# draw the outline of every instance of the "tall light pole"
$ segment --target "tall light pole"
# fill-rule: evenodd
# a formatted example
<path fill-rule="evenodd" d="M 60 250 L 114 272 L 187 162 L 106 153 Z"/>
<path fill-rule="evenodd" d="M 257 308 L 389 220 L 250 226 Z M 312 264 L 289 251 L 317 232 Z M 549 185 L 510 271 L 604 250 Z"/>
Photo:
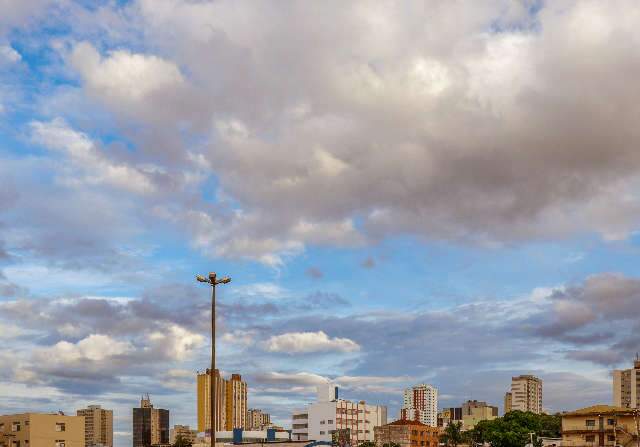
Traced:
<path fill-rule="evenodd" d="M 218 280 L 215 272 L 210 272 L 207 278 L 201 275 L 196 275 L 196 279 L 198 282 L 207 283 L 211 286 L 212 291 L 211 300 L 211 367 L 209 372 L 210 386 L 210 432 L 211 446 L 215 447 L 215 420 L 216 422 L 215 413 L 215 372 L 215 329 L 216 325 L 215 296 L 216 286 L 219 284 L 226 284 L 232 281 L 230 277 L 224 277 Z"/>

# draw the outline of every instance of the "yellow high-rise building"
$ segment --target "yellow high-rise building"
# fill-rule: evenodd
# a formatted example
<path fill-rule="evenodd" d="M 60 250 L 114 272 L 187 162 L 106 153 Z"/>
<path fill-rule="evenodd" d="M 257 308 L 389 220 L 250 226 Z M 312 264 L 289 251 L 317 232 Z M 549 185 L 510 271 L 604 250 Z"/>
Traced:
<path fill-rule="evenodd" d="M 215 385 L 216 431 L 231 430 L 234 428 L 248 428 L 247 386 L 246 382 L 243 382 L 239 374 L 232 374 L 231 379 L 227 380 L 221 377 L 219 370 L 214 371 Z M 206 432 L 210 430 L 210 379 L 209 368 L 206 371 L 197 375 L 197 407 L 198 431 L 202 432 Z"/>
<path fill-rule="evenodd" d="M 77 410 L 77 415 L 85 417 L 85 447 L 113 447 L 113 410 L 102 409 L 100 405 L 91 405 L 85 409 Z"/>

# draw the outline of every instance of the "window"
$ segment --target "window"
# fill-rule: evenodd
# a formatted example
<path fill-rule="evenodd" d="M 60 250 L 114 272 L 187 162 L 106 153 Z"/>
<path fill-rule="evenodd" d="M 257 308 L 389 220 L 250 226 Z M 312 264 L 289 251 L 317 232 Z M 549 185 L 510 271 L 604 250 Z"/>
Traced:
<path fill-rule="evenodd" d="M 595 427 L 595 420 L 586 420 L 586 426 L 589 427 Z"/>
<path fill-rule="evenodd" d="M 5 425 L 4 423 L 0 423 L 0 431 L 4 431 L 4 427 Z"/>
<path fill-rule="evenodd" d="M 615 422 L 615 420 L 613 419 L 608 419 L 607 422 L 608 425 L 616 425 Z"/>
<path fill-rule="evenodd" d="M 16 432 L 20 431 L 20 423 L 18 422 L 13 422 L 12 425 L 12 431 L 16 431 Z"/>
<path fill-rule="evenodd" d="M 327 424 L 333 424 L 333 420 L 327 420 Z"/>
<path fill-rule="evenodd" d="M 320 423 L 320 425 L 324 425 L 325 424 L 325 420 L 321 420 Z"/>
<path fill-rule="evenodd" d="M 20 441 L 18 440 L 13 440 L 12 443 L 12 447 L 20 447 Z"/>
<path fill-rule="evenodd" d="M 324 431 L 320 431 L 319 433 L 320 435 L 324 435 L 326 433 Z M 56 447 L 58 447 L 57 445 Z"/>
<path fill-rule="evenodd" d="M 585 441 L 588 442 L 595 442 L 595 435 L 586 435 L 585 437 Z"/>
<path fill-rule="evenodd" d="M 65 440 L 56 440 L 55 443 L 55 447 L 65 447 Z"/>
<path fill-rule="evenodd" d="M 615 441 L 615 436 L 613 435 L 608 435 L 607 437 L 608 441 Z"/>
<path fill-rule="evenodd" d="M 56 423 L 56 429 L 54 429 L 58 432 L 62 432 L 66 431 L 66 428 L 65 423 Z"/>

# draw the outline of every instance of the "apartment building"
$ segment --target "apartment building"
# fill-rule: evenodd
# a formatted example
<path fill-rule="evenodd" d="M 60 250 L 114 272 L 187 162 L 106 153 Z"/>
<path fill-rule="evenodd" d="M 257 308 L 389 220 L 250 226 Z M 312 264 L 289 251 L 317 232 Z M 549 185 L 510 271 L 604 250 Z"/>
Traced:
<path fill-rule="evenodd" d="M 226 385 L 226 399 L 225 403 L 226 411 L 225 426 L 226 430 L 232 430 L 235 428 L 248 428 L 247 417 L 248 419 L 248 405 L 247 407 L 248 391 L 247 384 L 242 379 L 240 374 L 232 374 L 230 379 Z"/>
<path fill-rule="evenodd" d="M 446 428 L 449 424 L 454 423 L 462 422 L 462 407 L 447 407 L 449 408 L 444 408 L 438 413 L 437 422 L 438 427 Z"/>
<path fill-rule="evenodd" d="M 498 418 L 498 407 L 489 405 L 485 401 L 469 400 L 461 406 L 462 420 L 462 430 L 472 430 L 479 421 L 492 420 Z"/>
<path fill-rule="evenodd" d="M 90 405 L 88 408 L 77 410 L 77 416 L 83 416 L 85 420 L 85 447 L 113 447 L 113 410 L 102 409 L 100 405 Z"/>
<path fill-rule="evenodd" d="M 154 408 L 148 396 L 141 398 L 141 403 L 139 408 L 133 408 L 132 430 L 133 436 L 133 447 L 145 447 L 169 445 L 169 420 L 170 422 L 169 410 Z"/>
<path fill-rule="evenodd" d="M 263 430 L 271 425 L 270 416 L 269 414 L 259 409 L 249 409 L 247 413 L 248 413 L 248 418 L 247 422 L 250 430 Z"/>
<path fill-rule="evenodd" d="M 512 394 L 509 390 L 505 393 L 504 402 L 504 414 L 506 414 L 512 411 L 512 406 L 511 408 L 512 400 Z"/>
<path fill-rule="evenodd" d="M 433 427 L 437 427 L 437 421 L 438 413 L 437 409 L 438 405 L 438 390 L 431 385 L 421 384 L 410 388 L 405 389 L 403 395 L 403 405 L 401 411 L 400 419 L 418 421 L 426 425 Z"/>
<path fill-rule="evenodd" d="M 418 421 L 406 420 L 401 419 L 396 421 L 374 428 L 374 434 L 376 446 L 379 447 L 393 443 L 397 444 L 401 447 L 437 447 L 439 443 L 439 432 L 438 428 L 428 426 Z"/>
<path fill-rule="evenodd" d="M 633 408 L 640 408 L 640 359 L 636 358 L 634 362 L 633 368 L 624 370 L 613 370 L 613 404 L 618 407 Z"/>
<path fill-rule="evenodd" d="M 319 387 L 318 394 L 318 401 L 308 405 L 306 409 L 295 411 L 292 417 L 292 439 L 297 440 L 331 441 L 335 435 L 346 436 L 350 441 L 351 446 L 366 441 L 374 441 L 374 427 L 387 424 L 387 407 L 377 405 L 370 405 L 363 401 L 354 402 L 337 398 L 337 393 L 326 393 L 326 387 Z"/>
<path fill-rule="evenodd" d="M 542 401 L 542 380 L 532 375 L 521 375 L 516 377 L 512 377 L 511 387 L 510 392 L 505 395 L 505 410 L 513 411 L 515 410 L 532 412 L 537 414 L 541 414 L 543 410 Z"/>
<path fill-rule="evenodd" d="M 197 430 L 191 429 L 191 427 L 187 425 L 175 425 L 170 431 L 169 438 L 171 446 L 175 444 L 177 438 L 181 438 L 186 441 L 190 444 L 194 444 L 196 441 L 198 433 Z"/>
<path fill-rule="evenodd" d="M 604 405 L 597 405 L 562 414 L 562 447 L 600 447 L 633 446 L 637 445 L 638 439 L 638 426 L 634 417 L 634 410 L 628 408 Z"/>
<path fill-rule="evenodd" d="M 248 387 L 239 374 L 233 374 L 229 380 L 224 379 L 217 368 L 214 372 L 215 392 L 215 419 L 216 431 L 231 430 L 235 428 L 248 428 L 248 408 L 247 403 Z M 205 372 L 197 373 L 197 409 L 198 431 L 207 433 L 210 429 L 210 386 L 211 378 L 209 368 Z"/>
<path fill-rule="evenodd" d="M 84 416 L 68 416 L 61 413 L 54 414 L 32 413 L 21 413 L 23 414 L 4 415 L 0 416 L 0 447 L 85 447 L 85 437 Z"/>

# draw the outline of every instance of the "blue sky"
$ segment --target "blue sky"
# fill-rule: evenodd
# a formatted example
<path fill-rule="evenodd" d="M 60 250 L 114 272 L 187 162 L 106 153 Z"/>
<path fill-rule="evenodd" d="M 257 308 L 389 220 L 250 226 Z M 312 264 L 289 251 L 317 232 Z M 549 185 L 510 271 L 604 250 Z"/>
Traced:
<path fill-rule="evenodd" d="M 171 424 L 195 424 L 195 373 L 209 364 L 209 291 L 193 279 L 212 270 L 234 279 L 219 291 L 218 362 L 225 374 L 240 372 L 249 384 L 249 404 L 272 413 L 275 421 L 287 426 L 291 410 L 313 399 L 315 385 L 330 378 L 341 386 L 343 397 L 385 404 L 396 416 L 403 387 L 425 382 L 439 387 L 442 408 L 478 398 L 501 406 L 512 375 L 532 372 L 544 380 L 544 407 L 555 412 L 611 400 L 610 369 L 628 366 L 639 347 L 637 301 L 640 296 L 638 223 L 640 219 L 637 91 L 640 8 L 635 1 L 618 0 L 615 9 L 591 0 L 446 2 L 262 2 L 153 0 L 95 2 L 27 0 L 0 3 L 0 342 L 0 413 L 67 410 L 98 403 L 115 410 L 117 447 L 131 445 L 131 410 L 141 393 L 150 393 L 155 405 L 171 409 Z"/>

